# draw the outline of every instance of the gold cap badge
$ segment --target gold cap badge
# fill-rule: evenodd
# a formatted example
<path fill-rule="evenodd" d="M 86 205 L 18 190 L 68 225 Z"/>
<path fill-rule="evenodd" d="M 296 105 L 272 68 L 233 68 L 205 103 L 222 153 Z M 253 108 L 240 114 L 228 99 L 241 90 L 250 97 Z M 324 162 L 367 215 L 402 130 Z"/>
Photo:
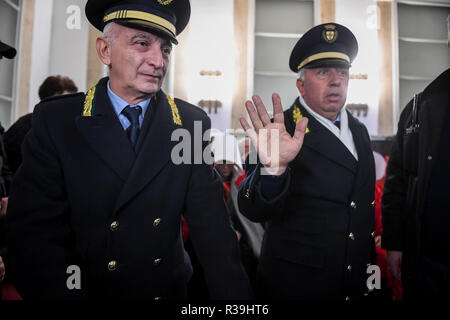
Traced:
<path fill-rule="evenodd" d="M 156 1 L 162 5 L 168 5 L 174 0 L 158 0 Z"/>
<path fill-rule="evenodd" d="M 332 24 L 327 24 L 329 25 L 325 25 L 322 34 L 323 39 L 328 43 L 334 43 L 338 38 L 338 31 L 336 30 L 336 26 Z"/>

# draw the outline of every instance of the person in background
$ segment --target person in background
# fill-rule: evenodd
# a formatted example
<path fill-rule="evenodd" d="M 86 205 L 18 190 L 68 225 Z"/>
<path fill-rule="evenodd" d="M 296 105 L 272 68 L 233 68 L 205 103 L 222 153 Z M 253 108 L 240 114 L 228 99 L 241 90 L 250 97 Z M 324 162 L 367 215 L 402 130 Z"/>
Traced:
<path fill-rule="evenodd" d="M 14 175 L 22 162 L 22 156 L 21 147 L 26 135 L 32 129 L 32 112 L 21 117 L 5 132 L 4 137 L 5 151 L 8 156 L 8 165 Z M 63 77 L 59 75 L 46 78 L 39 88 L 39 96 L 41 101 L 54 97 L 69 94 L 73 94 L 78 92 L 78 89 L 73 80 L 68 77 Z"/>
<path fill-rule="evenodd" d="M 236 236 L 239 242 L 240 254 L 242 262 L 253 288 L 255 289 L 257 264 L 260 253 L 264 231 L 263 227 L 259 223 L 255 223 L 249 220 L 239 212 L 237 201 L 237 197 L 239 185 L 245 178 L 245 170 L 243 170 L 242 165 L 240 150 L 235 136 L 221 132 L 220 130 L 214 130 L 211 134 L 211 150 L 214 156 L 214 166 L 222 181 L 224 191 L 223 195 L 227 208 L 231 226 L 235 230 Z M 190 285 L 190 291 L 191 297 L 200 300 L 208 296 L 202 269 L 192 245 L 191 241 L 187 238 L 186 245 L 186 249 L 191 257 L 193 265 L 194 273 Z M 188 230 L 188 226 L 183 220 L 183 226 Z"/>
<path fill-rule="evenodd" d="M 212 151 L 214 155 L 214 166 L 219 173 L 222 179 L 224 188 L 224 199 L 227 205 L 228 211 L 232 225 L 235 230 L 239 240 L 241 256 L 243 263 L 253 287 L 256 288 L 256 277 L 258 260 L 260 256 L 261 247 L 264 234 L 264 229 L 260 223 L 256 223 L 251 221 L 242 214 L 239 210 L 237 198 L 239 185 L 245 180 L 245 171 L 242 164 L 240 150 L 236 139 L 233 135 L 221 134 L 212 137 Z"/>
<path fill-rule="evenodd" d="M 2 284 L 5 279 L 6 271 L 6 267 L 7 251 L 3 231 L 3 223 L 7 212 L 9 188 L 12 180 L 12 173 L 7 164 L 7 154 L 4 147 L 4 129 L 0 123 L 0 200 L 1 198 L 0 207 L 0 301 L 2 298 Z M 4 57 L 8 59 L 13 59 L 17 53 L 16 49 L 0 41 L 0 60 Z"/>
<path fill-rule="evenodd" d="M 382 216 L 381 203 L 385 181 L 386 175 L 386 169 L 389 156 L 383 156 L 379 153 L 374 151 L 374 155 L 376 170 L 375 202 L 375 234 L 376 256 L 376 264 L 380 267 L 382 284 L 381 292 L 379 296 L 388 300 L 401 300 L 402 296 L 402 289 L 401 282 L 394 277 L 392 275 L 388 267 L 386 259 L 386 250 L 381 247 L 383 233 Z"/>
<path fill-rule="evenodd" d="M 450 209 L 449 195 L 450 185 L 450 68 L 443 72 L 426 87 L 422 92 L 415 95 L 402 112 L 388 165 L 382 201 L 382 210 L 383 230 L 382 247 L 387 250 L 387 263 L 394 277 L 402 282 L 404 300 L 443 299 L 447 302 L 450 297 Z M 448 44 L 450 49 L 450 14 L 447 18 Z"/>

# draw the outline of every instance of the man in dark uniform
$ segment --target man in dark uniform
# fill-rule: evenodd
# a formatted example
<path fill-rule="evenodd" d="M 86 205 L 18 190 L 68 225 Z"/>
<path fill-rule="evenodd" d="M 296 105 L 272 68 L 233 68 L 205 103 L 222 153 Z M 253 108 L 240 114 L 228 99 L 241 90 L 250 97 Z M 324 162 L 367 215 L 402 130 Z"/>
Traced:
<path fill-rule="evenodd" d="M 450 183 L 450 68 L 441 74 L 419 94 L 410 101 L 402 113 L 398 124 L 398 128 L 387 169 L 386 179 L 382 201 L 383 234 L 382 246 L 387 249 L 387 262 L 394 277 L 402 281 L 405 300 L 416 299 L 449 299 L 450 273 L 450 206 L 448 202 Z M 450 48 L 450 15 L 447 19 L 448 31 L 448 45 Z"/>
<path fill-rule="evenodd" d="M 344 109 L 349 78 L 349 67 L 357 53 L 357 42 L 350 30 L 340 24 L 330 23 L 313 27 L 298 41 L 291 54 L 290 61 L 291 70 L 300 74 L 297 84 L 300 95 L 291 107 L 283 113 L 279 95 L 273 94 L 274 117 L 272 123 L 258 95 L 252 98 L 257 110 L 250 100 L 245 104 L 256 131 L 252 130 L 245 119 L 241 119 L 241 123 L 256 145 L 260 162 L 250 167 L 245 181 L 239 188 L 239 206 L 242 213 L 252 220 L 267 223 L 260 257 L 259 274 L 260 284 L 259 295 L 271 299 L 318 300 L 354 300 L 368 294 L 367 269 L 374 261 L 374 190 L 375 180 L 374 163 L 367 129 Z M 260 147 L 272 138 L 275 133 L 278 137 L 268 149 Z M 272 152 L 278 146 L 279 152 Z"/>
<path fill-rule="evenodd" d="M 210 128 L 210 120 L 202 110 L 183 101 L 171 98 L 160 90 L 167 69 L 173 42 L 177 43 L 176 37 L 187 25 L 190 14 L 189 0 L 88 0 L 85 13 L 93 25 L 105 34 L 96 41 L 99 59 L 110 68 L 110 77 L 102 79 L 85 94 L 75 94 L 48 99 L 36 107 L 33 116 L 33 128 L 27 136 L 23 148 L 23 163 L 16 175 L 12 188 L 7 223 L 12 266 L 16 285 L 23 298 L 56 299 L 104 298 L 123 299 L 186 299 L 186 285 L 192 273 L 190 261 L 183 247 L 180 225 L 182 213 L 188 222 L 195 250 L 203 266 L 211 297 L 215 299 L 251 299 L 250 284 L 239 259 L 238 243 L 229 222 L 223 201 L 221 182 L 210 165 L 183 163 L 177 166 L 171 157 L 172 149 L 178 143 L 170 138 L 176 129 L 182 129 L 194 136 L 194 121 L 200 121 L 204 131 Z M 77 274 L 82 281 L 77 285 Z"/>

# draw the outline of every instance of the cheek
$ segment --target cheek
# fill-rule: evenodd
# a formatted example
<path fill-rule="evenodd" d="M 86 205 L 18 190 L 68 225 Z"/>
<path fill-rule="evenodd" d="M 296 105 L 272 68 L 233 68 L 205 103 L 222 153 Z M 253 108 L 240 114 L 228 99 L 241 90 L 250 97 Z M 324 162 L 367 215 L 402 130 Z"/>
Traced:
<path fill-rule="evenodd" d="M 164 64 L 162 70 L 163 74 L 165 75 L 168 69 L 169 63 L 170 63 L 170 59 L 168 58 L 166 58 L 162 61 L 164 61 Z"/>

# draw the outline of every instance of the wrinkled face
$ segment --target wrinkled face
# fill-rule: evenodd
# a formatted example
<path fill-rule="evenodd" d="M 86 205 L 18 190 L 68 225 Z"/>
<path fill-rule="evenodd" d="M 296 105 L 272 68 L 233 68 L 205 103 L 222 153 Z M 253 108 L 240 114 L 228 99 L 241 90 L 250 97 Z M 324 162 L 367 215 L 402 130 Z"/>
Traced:
<path fill-rule="evenodd" d="M 115 24 L 113 34 L 113 41 L 108 41 L 104 40 L 107 47 L 105 51 L 103 62 L 110 67 L 110 78 L 112 90 L 123 97 L 134 97 L 147 96 L 155 93 L 159 91 L 162 85 L 168 66 L 172 45 L 170 41 L 148 32 L 130 28 L 121 25 Z"/>
<path fill-rule="evenodd" d="M 297 79 L 297 87 L 300 93 L 309 107 L 322 116 L 333 121 L 335 120 L 338 114 L 344 105 L 346 100 L 349 77 L 349 68 L 333 68 L 329 67 L 325 68 L 305 69 L 305 80 Z"/>
<path fill-rule="evenodd" d="M 229 178 L 233 171 L 233 169 L 234 165 L 229 163 L 225 163 L 221 162 L 223 163 L 215 163 L 214 166 L 218 171 L 223 179 L 225 179 Z"/>

